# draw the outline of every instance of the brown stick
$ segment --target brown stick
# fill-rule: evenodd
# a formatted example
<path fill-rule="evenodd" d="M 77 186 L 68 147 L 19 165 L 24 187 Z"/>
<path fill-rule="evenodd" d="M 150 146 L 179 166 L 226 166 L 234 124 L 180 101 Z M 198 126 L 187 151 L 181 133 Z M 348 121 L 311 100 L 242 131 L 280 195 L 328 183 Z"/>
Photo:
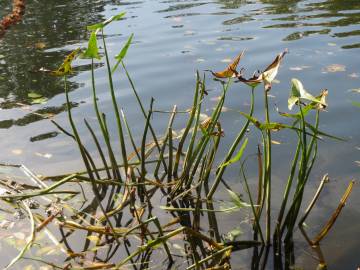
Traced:
<path fill-rule="evenodd" d="M 339 204 L 337 208 L 329 220 L 320 232 L 312 241 L 312 242 L 314 245 L 318 245 L 321 240 L 325 237 L 330 230 L 332 226 L 333 226 L 342 209 L 345 205 L 348 198 L 351 193 L 353 186 L 355 182 L 353 179 L 349 184 L 344 194 L 341 199 Z"/>
<path fill-rule="evenodd" d="M 4 17 L 0 22 L 0 38 L 3 37 L 6 31 L 10 26 L 15 24 L 20 21 L 25 12 L 25 0 L 13 0 L 13 7 L 12 12 Z"/>

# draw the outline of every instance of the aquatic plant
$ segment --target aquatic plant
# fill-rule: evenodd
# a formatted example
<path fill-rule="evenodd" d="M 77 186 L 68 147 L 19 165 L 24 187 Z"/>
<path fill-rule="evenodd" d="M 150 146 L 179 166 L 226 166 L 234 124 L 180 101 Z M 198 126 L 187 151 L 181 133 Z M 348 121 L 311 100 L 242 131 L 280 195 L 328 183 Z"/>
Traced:
<path fill-rule="evenodd" d="M 12 260 L 10 267 L 31 250 L 40 248 L 34 245 L 38 235 L 45 232 L 66 258 L 65 264 L 59 265 L 37 256 L 26 257 L 33 262 L 47 264 L 59 269 L 121 269 L 125 268 L 144 269 L 157 266 L 162 268 L 231 269 L 231 253 L 253 247 L 252 269 L 266 268 L 271 244 L 273 244 L 275 269 L 288 269 L 295 264 L 293 236 L 297 223 L 310 244 L 317 247 L 335 222 L 353 187 L 352 181 L 338 208 L 325 226 L 313 240 L 307 237 L 303 224 L 314 205 L 326 180 L 322 181 L 316 194 L 299 223 L 304 192 L 316 160 L 318 140 L 324 138 L 341 139 L 319 130 L 320 113 L 327 105 L 326 101 L 327 91 L 323 91 L 316 97 L 307 92 L 299 80 L 293 79 L 288 103 L 289 109 L 298 108 L 296 113 L 279 113 L 289 124 L 271 121 L 268 98 L 271 84 L 278 72 L 281 62 L 287 51 L 280 53 L 264 71 L 248 79 L 244 79 L 243 70 L 236 71 L 244 52 L 239 54 L 225 70 L 211 73 L 220 81 L 221 94 L 210 116 L 203 117 L 204 103 L 206 96 L 206 76 L 197 72 L 193 100 L 184 129 L 175 132 L 173 125 L 175 118 L 181 113 L 175 105 L 169 113 L 169 119 L 163 135 L 158 135 L 153 127 L 153 121 L 155 99 L 151 99 L 147 110 L 126 67 L 124 60 L 134 35 L 129 37 L 117 56 L 115 66 L 111 66 L 104 33 L 106 26 L 113 21 L 120 20 L 125 14 L 121 13 L 103 22 L 87 27 L 91 31 L 87 49 L 80 53 L 80 49 L 71 52 L 59 68 L 49 74 L 63 77 L 70 131 L 53 121 L 58 128 L 76 142 L 86 171 L 41 179 L 31 175 L 39 189 L 27 191 L 10 190 L 10 194 L 0 195 L 1 200 L 25 209 L 31 221 L 31 236 L 17 257 Z M 78 56 L 91 60 L 91 74 L 93 105 L 99 132 L 84 118 L 84 123 L 97 151 L 90 152 L 83 142 L 78 125 L 74 122 L 72 106 L 68 91 L 68 77 L 72 72 L 71 62 Z M 274 211 L 272 207 L 272 133 L 288 129 L 297 139 L 295 152 L 277 218 L 272 229 Z M 243 82 L 250 87 L 251 104 L 249 112 L 238 114 L 246 120 L 221 162 L 217 162 L 223 131 L 220 119 L 225 100 L 234 81 Z M 144 120 L 140 143 L 136 143 L 125 113 L 119 105 L 121 100 L 117 99 L 113 78 L 115 72 L 122 72 L 127 78 Z M 117 132 L 116 141 L 110 132 L 108 120 L 98 103 L 94 59 L 101 59 L 98 38 L 102 44 L 108 79 L 108 85 Z M 248 144 L 248 128 L 260 132 L 263 149 L 257 148 L 258 176 L 256 195 L 252 194 L 246 174 L 246 159 L 244 154 Z M 218 217 L 236 211 L 251 212 L 252 236 L 240 235 L 238 227 L 229 232 L 220 227 Z M 247 196 L 241 196 L 224 178 L 225 171 L 232 166 L 237 167 L 244 184 L 244 192 Z M 259 93 L 264 94 L 264 123 L 254 117 L 254 96 Z M 32 198 L 39 198 L 44 201 L 48 217 L 33 212 L 29 205 Z M 71 237 L 82 237 L 84 245 L 81 249 L 70 241 Z M 214 196 L 222 190 L 229 195 L 225 203 Z M 56 230 L 61 234 L 60 241 L 53 235 Z M 315 114 L 315 123 L 310 122 L 310 114 Z M 85 192 L 92 192 L 94 196 L 90 198 Z M 72 190 L 57 190 L 64 186 Z M 46 183 L 49 179 L 53 182 L 49 187 Z M 80 187 L 74 191 L 75 182 Z"/>

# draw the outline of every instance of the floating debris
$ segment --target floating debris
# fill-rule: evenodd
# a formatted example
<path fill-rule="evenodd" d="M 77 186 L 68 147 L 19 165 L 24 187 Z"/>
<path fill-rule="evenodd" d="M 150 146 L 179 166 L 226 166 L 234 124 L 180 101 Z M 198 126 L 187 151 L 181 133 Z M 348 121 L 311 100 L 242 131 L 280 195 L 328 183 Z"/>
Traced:
<path fill-rule="evenodd" d="M 346 66 L 341 64 L 332 64 L 328 66 L 323 69 L 324 72 L 328 72 L 332 73 L 339 72 L 345 72 L 346 70 Z"/>

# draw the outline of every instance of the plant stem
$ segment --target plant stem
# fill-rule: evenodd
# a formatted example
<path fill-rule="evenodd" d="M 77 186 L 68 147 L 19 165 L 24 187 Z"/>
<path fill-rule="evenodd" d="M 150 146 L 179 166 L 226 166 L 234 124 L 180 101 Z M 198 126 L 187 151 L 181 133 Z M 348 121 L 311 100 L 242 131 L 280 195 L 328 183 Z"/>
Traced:
<path fill-rule="evenodd" d="M 266 133 L 266 139 L 264 143 L 265 147 L 266 147 L 265 160 L 265 169 L 264 173 L 265 175 L 265 179 L 264 183 L 266 187 L 266 193 L 265 191 L 266 201 L 266 244 L 270 244 L 271 222 L 271 130 L 267 128 Z M 269 113 L 268 98 L 268 92 L 264 91 L 265 106 L 265 110 L 266 124 L 270 123 Z"/>

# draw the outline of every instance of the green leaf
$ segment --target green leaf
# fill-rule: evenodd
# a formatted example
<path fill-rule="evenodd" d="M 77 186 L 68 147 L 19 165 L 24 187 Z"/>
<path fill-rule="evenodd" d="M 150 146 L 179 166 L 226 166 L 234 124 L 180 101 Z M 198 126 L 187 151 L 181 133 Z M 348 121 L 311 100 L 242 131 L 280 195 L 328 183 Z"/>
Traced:
<path fill-rule="evenodd" d="M 114 58 L 118 60 L 116 64 L 112 70 L 112 73 L 114 73 L 118 66 L 124 58 L 126 55 L 129 47 L 130 47 L 132 39 L 133 39 L 134 34 L 131 34 L 131 35 L 128 39 L 126 43 L 118 55 L 114 56 L 116 57 Z"/>
<path fill-rule="evenodd" d="M 261 122 L 255 118 L 242 112 L 240 112 L 240 114 L 247 118 L 250 121 L 258 128 L 261 130 L 267 130 L 278 131 L 281 129 L 287 128 L 290 129 L 298 131 L 302 131 L 300 129 L 284 124 L 276 122 L 264 123 Z"/>
<path fill-rule="evenodd" d="M 226 238 L 230 241 L 235 241 L 237 237 L 239 237 L 242 233 L 243 235 L 243 231 L 239 228 L 241 227 L 237 227 L 233 229 L 227 233 Z"/>
<path fill-rule="evenodd" d="M 251 205 L 241 200 L 240 196 L 231 190 L 229 189 L 227 189 L 228 192 L 231 198 L 231 200 L 237 208 L 251 207 Z"/>
<path fill-rule="evenodd" d="M 233 163 L 235 163 L 240 160 L 246 147 L 248 142 L 248 138 L 246 138 L 240 149 L 234 158 L 224 163 L 219 167 L 221 168 L 227 166 Z"/>
<path fill-rule="evenodd" d="M 42 96 L 42 95 L 35 92 L 29 92 L 28 95 L 28 97 L 34 99 L 43 97 Z"/>
<path fill-rule="evenodd" d="M 320 100 L 316 98 L 312 95 L 306 91 L 301 82 L 301 81 L 295 78 L 291 79 L 292 85 L 290 96 L 288 100 L 288 107 L 290 111 L 296 103 L 297 102 L 301 99 L 303 99 L 311 101 L 326 106 L 326 104 L 322 104 L 321 100 Z"/>
<path fill-rule="evenodd" d="M 355 106 L 360 107 L 360 102 L 357 102 L 353 101 L 352 104 L 353 105 Z"/>
<path fill-rule="evenodd" d="M 93 58 L 100 59 L 100 56 L 98 52 L 97 40 L 96 33 L 95 31 L 92 31 L 90 36 L 88 44 L 88 48 L 86 50 L 82 55 L 82 58 Z"/>
<path fill-rule="evenodd" d="M 327 137 L 337 140 L 342 141 L 346 141 L 345 139 L 335 136 L 328 134 L 317 129 L 314 126 L 307 122 L 305 122 L 305 125 L 316 135 L 324 136 Z"/>
<path fill-rule="evenodd" d="M 98 31 L 96 30 L 102 29 L 113 21 L 117 21 L 121 19 L 126 13 L 127 12 L 122 12 L 117 15 L 113 16 L 106 20 L 102 22 L 95 24 L 87 26 L 87 29 L 90 31 Z"/>
<path fill-rule="evenodd" d="M 49 99 L 45 97 L 41 97 L 39 98 L 33 99 L 31 102 L 31 104 L 43 104 L 47 102 L 48 100 Z"/>
<path fill-rule="evenodd" d="M 251 116 L 245 113 L 241 112 L 239 113 L 242 115 L 254 124 L 257 128 L 262 129 L 262 125 L 263 125 L 261 122 L 254 117 Z"/>

